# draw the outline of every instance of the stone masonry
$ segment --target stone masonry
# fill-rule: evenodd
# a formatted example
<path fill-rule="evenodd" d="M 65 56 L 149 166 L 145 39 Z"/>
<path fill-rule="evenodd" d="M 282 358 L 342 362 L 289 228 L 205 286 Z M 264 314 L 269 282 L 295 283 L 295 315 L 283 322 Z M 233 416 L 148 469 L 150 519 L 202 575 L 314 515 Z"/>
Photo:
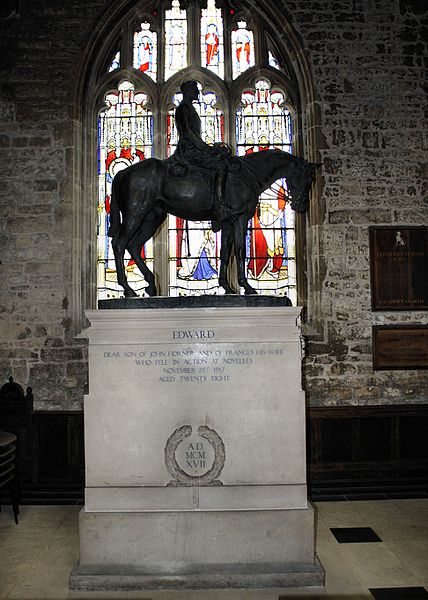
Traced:
<path fill-rule="evenodd" d="M 388 0 L 356 0 L 352 2 L 333 2 L 287 3 L 288 10 L 296 9 L 295 19 L 304 22 L 305 45 L 312 60 L 314 80 L 320 102 L 324 147 L 319 149 L 322 157 L 326 214 L 322 226 L 309 233 L 309 242 L 314 234 L 320 236 L 319 257 L 325 272 L 320 306 L 319 339 L 308 329 L 309 339 L 305 373 L 306 388 L 312 405 L 383 404 L 427 401 L 427 371 L 372 371 L 372 324 L 427 323 L 427 314 L 422 312 L 371 312 L 368 236 L 368 226 L 373 225 L 427 225 L 428 220 L 426 153 L 427 149 L 425 72 L 427 58 L 426 45 L 427 6 L 420 2 L 392 2 Z M 299 7 L 310 5 L 312 10 L 300 12 Z"/>
<path fill-rule="evenodd" d="M 370 225 L 427 225 L 428 209 L 426 198 L 427 166 L 426 91 L 423 86 L 426 72 L 426 4 L 421 0 L 281 0 L 310 65 L 319 117 L 319 147 L 314 149 L 322 162 L 317 201 L 324 209 L 320 218 L 307 225 L 308 308 L 306 325 L 307 353 L 304 370 L 304 383 L 311 405 L 415 403 L 427 401 L 427 371 L 372 372 L 371 330 L 372 324 L 427 323 L 427 312 L 371 312 L 367 231 Z M 28 2 L 8 0 L 0 11 L 0 122 L 1 216 L 0 381 L 12 375 L 20 384 L 33 386 L 36 409 L 69 410 L 81 408 L 87 376 L 86 346 L 74 337 L 72 310 L 72 206 L 75 94 L 81 70 L 81 56 L 109 3 L 104 0 L 32 0 Z"/>

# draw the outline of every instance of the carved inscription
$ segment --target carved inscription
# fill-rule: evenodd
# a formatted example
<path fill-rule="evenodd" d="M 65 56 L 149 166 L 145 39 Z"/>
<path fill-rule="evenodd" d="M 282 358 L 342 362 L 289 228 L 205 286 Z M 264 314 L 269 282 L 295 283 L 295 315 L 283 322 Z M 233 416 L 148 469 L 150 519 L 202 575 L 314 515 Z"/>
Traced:
<path fill-rule="evenodd" d="M 218 433 L 206 425 L 202 425 L 194 430 L 191 425 L 183 425 L 175 430 L 168 439 L 164 450 L 166 466 L 173 479 L 169 485 L 223 485 L 218 478 L 223 468 L 226 459 L 224 443 Z"/>
<path fill-rule="evenodd" d="M 123 360 L 132 361 L 136 367 L 149 371 L 160 383 L 189 384 L 226 384 L 233 380 L 233 375 L 242 369 L 256 367 L 259 359 L 275 355 L 284 355 L 284 349 L 276 347 L 262 348 L 254 344 L 228 345 L 213 344 L 202 347 L 165 349 L 139 349 L 126 351 L 112 350 L 104 351 L 103 356 L 105 360 Z M 215 332 L 207 331 L 212 334 L 211 339 L 215 336 Z"/>
<path fill-rule="evenodd" d="M 181 442 L 177 448 L 175 454 L 178 465 L 184 472 L 193 477 L 203 475 L 211 469 L 215 458 L 214 450 L 211 444 L 205 439 L 198 434 L 194 434 Z"/>
<path fill-rule="evenodd" d="M 177 340 L 197 339 L 195 340 L 203 339 L 213 339 L 215 336 L 215 332 L 212 330 L 172 330 L 172 339 Z"/>

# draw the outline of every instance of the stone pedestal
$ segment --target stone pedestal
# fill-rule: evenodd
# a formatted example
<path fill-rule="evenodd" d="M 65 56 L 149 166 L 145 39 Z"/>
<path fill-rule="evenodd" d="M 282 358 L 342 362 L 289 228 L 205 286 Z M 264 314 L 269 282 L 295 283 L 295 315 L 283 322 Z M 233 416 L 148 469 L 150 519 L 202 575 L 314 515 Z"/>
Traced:
<path fill-rule="evenodd" d="M 89 311 L 89 394 L 85 399 L 86 496 L 80 519 L 80 560 L 70 576 L 71 589 L 120 589 L 322 586 L 325 574 L 314 556 L 314 513 L 307 501 L 305 465 L 305 404 L 301 384 L 301 364 L 298 320 L 300 309 L 280 305 L 270 306 L 238 306 L 209 306 L 180 308 L 179 298 L 173 308 L 147 308 Z"/>

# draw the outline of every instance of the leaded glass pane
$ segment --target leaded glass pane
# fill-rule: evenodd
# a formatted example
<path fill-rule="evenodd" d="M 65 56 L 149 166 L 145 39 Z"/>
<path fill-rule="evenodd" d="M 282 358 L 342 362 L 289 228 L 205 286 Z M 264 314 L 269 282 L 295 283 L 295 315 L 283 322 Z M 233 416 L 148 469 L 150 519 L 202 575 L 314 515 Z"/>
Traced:
<path fill-rule="evenodd" d="M 168 220 L 169 236 L 169 269 L 170 285 L 169 292 L 171 296 L 208 294 L 219 294 L 218 280 L 221 234 L 212 232 L 210 222 L 202 221 L 187 221 L 170 215 Z M 201 101 L 194 105 L 201 119 L 201 136 L 207 144 L 224 141 L 224 117 L 217 105 L 217 96 L 211 92 L 207 92 L 201 95 Z M 168 156 L 174 151 L 178 140 L 174 116 L 175 108 L 168 113 Z M 182 96 L 179 92 L 173 99 L 175 107 L 181 102 Z"/>
<path fill-rule="evenodd" d="M 261 195 L 256 213 L 250 223 L 246 240 L 247 252 L 247 274 L 250 284 L 262 294 L 276 293 L 281 295 L 285 294 L 296 304 L 296 277 L 295 256 L 294 213 L 291 209 L 288 200 L 287 184 L 285 179 L 280 179 L 268 190 Z M 285 105 L 285 99 L 282 91 L 270 88 L 268 81 L 261 80 L 256 83 L 255 89 L 245 90 L 241 98 L 241 107 L 237 110 L 236 121 L 237 153 L 243 155 L 272 148 L 276 148 L 290 152 L 292 139 L 290 114 Z"/>
<path fill-rule="evenodd" d="M 165 11 L 165 79 L 167 79 L 180 70 L 187 66 L 187 18 L 186 11 L 180 8 L 179 0 L 172 0 L 172 9 Z"/>
<path fill-rule="evenodd" d="M 120 68 L 120 51 L 117 51 L 114 55 L 109 65 L 108 72 L 110 72 Z"/>
<path fill-rule="evenodd" d="M 145 73 L 155 81 L 156 81 L 157 68 L 157 37 L 156 32 L 150 31 L 150 23 L 144 22 L 140 24 L 140 29 L 134 33 L 133 67 Z"/>
<path fill-rule="evenodd" d="M 269 49 L 268 54 L 268 62 L 269 66 L 279 69 L 279 63 L 278 61 L 272 52 Z"/>
<path fill-rule="evenodd" d="M 247 23 L 244 21 L 238 21 L 236 29 L 232 31 L 231 39 L 232 43 L 232 71 L 234 79 L 249 68 L 255 65 L 254 38 L 253 32 L 247 28 Z"/>
<path fill-rule="evenodd" d="M 146 94 L 134 91 L 134 86 L 129 82 L 124 82 L 119 85 L 117 90 L 106 95 L 105 99 L 106 107 L 100 114 L 98 122 L 98 178 L 99 184 L 98 207 L 98 243 L 97 254 L 98 276 L 98 299 L 113 298 L 123 294 L 122 288 L 118 285 L 113 253 L 108 233 L 112 182 L 115 174 L 130 165 L 152 156 L 153 134 L 153 122 L 152 113 L 146 106 L 148 99 Z M 125 264 L 128 281 L 135 290 L 140 292 L 146 287 L 146 283 L 131 257 L 125 253 Z M 153 262 L 153 244 L 150 240 L 140 251 L 152 268 Z"/>
<path fill-rule="evenodd" d="M 201 10 L 201 65 L 215 73 L 221 78 L 223 78 L 224 72 L 224 54 L 223 31 L 223 23 L 221 9 L 216 8 L 215 4 L 215 0 L 208 0 L 207 8 Z"/>

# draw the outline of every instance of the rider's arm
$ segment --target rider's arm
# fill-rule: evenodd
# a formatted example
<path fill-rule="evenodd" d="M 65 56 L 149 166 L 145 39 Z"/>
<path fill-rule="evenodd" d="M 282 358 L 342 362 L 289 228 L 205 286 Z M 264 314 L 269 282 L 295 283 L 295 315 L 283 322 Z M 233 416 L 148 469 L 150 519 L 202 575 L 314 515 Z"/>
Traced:
<path fill-rule="evenodd" d="M 189 109 L 186 105 L 179 105 L 176 110 L 176 114 L 175 114 L 178 133 L 180 138 L 184 138 L 191 142 L 195 147 L 201 150 L 206 151 L 209 147 L 201 138 L 198 134 L 194 132 L 191 126 L 191 117 Z"/>
<path fill-rule="evenodd" d="M 183 136 L 187 138 L 195 147 L 201 150 L 205 151 L 210 148 L 201 138 L 190 129 L 188 129 L 184 132 Z"/>

